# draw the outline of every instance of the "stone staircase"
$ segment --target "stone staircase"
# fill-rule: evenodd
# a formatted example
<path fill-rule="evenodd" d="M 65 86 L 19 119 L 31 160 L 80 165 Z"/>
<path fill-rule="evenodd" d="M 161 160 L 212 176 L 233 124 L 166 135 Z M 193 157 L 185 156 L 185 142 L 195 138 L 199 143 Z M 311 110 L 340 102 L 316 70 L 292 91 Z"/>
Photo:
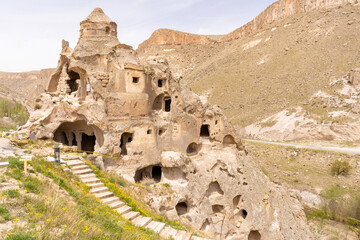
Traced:
<path fill-rule="evenodd" d="M 155 221 L 150 217 L 146 217 L 142 216 L 139 212 L 132 211 L 132 208 L 126 205 L 126 203 L 122 201 L 111 192 L 96 176 L 93 172 L 83 161 L 79 160 L 78 155 L 73 157 L 68 157 L 64 158 L 68 167 L 70 167 L 71 171 L 80 178 L 80 180 L 90 187 L 90 193 L 91 193 L 101 200 L 102 203 L 106 204 L 117 211 L 124 218 L 130 221 L 137 226 L 144 227 L 150 230 L 160 234 L 161 237 L 167 239 L 171 237 L 176 240 L 205 240 L 205 238 L 195 237 L 197 236 L 192 236 L 192 233 L 180 230 L 174 229 L 168 226 L 164 223 Z"/>

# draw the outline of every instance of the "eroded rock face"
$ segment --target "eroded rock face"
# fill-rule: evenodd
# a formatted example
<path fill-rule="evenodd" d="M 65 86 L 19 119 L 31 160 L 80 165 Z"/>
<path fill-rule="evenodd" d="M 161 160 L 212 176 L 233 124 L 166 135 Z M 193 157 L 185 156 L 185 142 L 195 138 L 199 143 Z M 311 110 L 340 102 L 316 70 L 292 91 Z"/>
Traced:
<path fill-rule="evenodd" d="M 319 9 L 326 9 L 342 5 L 349 4 L 357 4 L 359 0 L 279 0 L 271 5 L 254 19 L 248 23 L 225 36 L 221 41 L 225 41 L 229 40 L 248 36 L 264 28 L 268 24 L 273 23 L 274 21 L 283 19 L 294 14 L 308 12 L 312 10 Z"/>
<path fill-rule="evenodd" d="M 81 24 L 80 36 L 78 44 L 73 51 L 64 41 L 58 67 L 50 81 L 47 93 L 41 95 L 39 103 L 43 107 L 33 112 L 25 129 L 39 138 L 51 138 L 66 145 L 75 146 L 81 151 L 97 152 L 110 156 L 99 163 L 108 169 L 114 169 L 128 180 L 141 183 L 149 178 L 156 183 L 167 184 L 173 189 L 175 194 L 154 196 L 152 206 L 158 211 L 170 218 L 179 219 L 205 232 L 215 239 L 311 239 L 303 210 L 297 199 L 291 196 L 280 186 L 274 184 L 260 171 L 246 154 L 241 141 L 218 107 L 209 105 L 206 100 L 185 89 L 180 88 L 179 84 L 174 80 L 166 62 L 157 59 L 141 66 L 135 53 L 129 46 L 118 43 L 116 25 L 98 7 Z"/>
<path fill-rule="evenodd" d="M 158 29 L 152 34 L 150 38 L 139 45 L 138 50 L 140 52 L 142 52 L 149 47 L 153 45 L 171 45 L 192 44 L 209 44 L 215 42 L 215 41 L 205 36 L 194 34 L 177 31 L 168 29 Z"/>

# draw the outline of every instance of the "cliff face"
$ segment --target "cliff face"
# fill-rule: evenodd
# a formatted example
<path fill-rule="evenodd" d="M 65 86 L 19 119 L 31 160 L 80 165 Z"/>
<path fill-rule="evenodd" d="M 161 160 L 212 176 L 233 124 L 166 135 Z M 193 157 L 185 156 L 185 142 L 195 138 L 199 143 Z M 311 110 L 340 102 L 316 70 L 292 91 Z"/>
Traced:
<path fill-rule="evenodd" d="M 177 31 L 168 29 L 158 29 L 152 34 L 150 38 L 139 45 L 138 50 L 140 52 L 142 52 L 149 47 L 155 45 L 165 45 L 169 44 L 169 45 L 192 44 L 208 44 L 216 41 L 205 36 L 194 34 Z"/>
<path fill-rule="evenodd" d="M 249 35 L 259 30 L 264 28 L 267 24 L 270 24 L 277 20 L 280 20 L 294 14 L 308 12 L 312 10 L 319 9 L 326 9 L 331 8 L 342 5 L 349 4 L 355 4 L 359 2 L 358 0 L 279 0 L 271 5 L 254 19 L 248 23 L 241 27 L 228 34 L 223 38 L 219 41 L 225 41 L 248 36 Z"/>

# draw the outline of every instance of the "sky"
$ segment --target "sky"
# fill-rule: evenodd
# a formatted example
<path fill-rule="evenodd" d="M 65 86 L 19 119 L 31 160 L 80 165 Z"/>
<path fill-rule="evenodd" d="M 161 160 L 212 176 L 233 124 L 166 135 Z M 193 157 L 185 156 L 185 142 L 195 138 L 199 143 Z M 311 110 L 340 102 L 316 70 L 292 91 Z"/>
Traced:
<path fill-rule="evenodd" d="M 121 43 L 131 45 L 135 50 L 140 43 L 149 38 L 154 31 L 160 28 L 167 28 L 191 33 L 209 35 L 226 34 L 240 27 L 254 18 L 276 0 L 142 0 L 23 0 L 0 0 L 0 71 L 11 72 L 18 72 L 36 70 L 47 68 L 55 68 L 58 62 L 62 38 L 68 41 L 73 49 L 78 41 L 80 24 L 96 7 L 101 7 L 107 16 L 117 23 L 118 29 L 118 38 Z"/>

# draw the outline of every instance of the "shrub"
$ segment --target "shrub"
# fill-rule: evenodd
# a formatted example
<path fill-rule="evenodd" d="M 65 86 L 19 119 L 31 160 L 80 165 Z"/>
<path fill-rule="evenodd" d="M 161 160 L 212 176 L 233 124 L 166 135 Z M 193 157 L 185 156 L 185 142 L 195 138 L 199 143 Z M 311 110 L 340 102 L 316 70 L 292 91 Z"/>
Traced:
<path fill-rule="evenodd" d="M 30 192 L 37 193 L 37 194 L 40 193 L 39 188 L 40 187 L 42 183 L 37 178 L 31 177 L 27 177 L 25 180 L 24 185 L 22 186 L 26 187 L 24 188 Z"/>
<path fill-rule="evenodd" d="M 35 110 L 41 109 L 43 107 L 39 104 L 36 104 L 35 106 Z"/>
<path fill-rule="evenodd" d="M 33 237 L 27 233 L 15 233 L 8 235 L 6 239 L 7 240 L 35 240 L 37 239 Z"/>
<path fill-rule="evenodd" d="M 7 195 L 11 198 L 15 198 L 20 196 L 20 194 L 18 190 L 7 190 L 2 192 L 3 195 Z"/>
<path fill-rule="evenodd" d="M 11 216 L 8 210 L 8 209 L 3 206 L 0 205 L 0 216 L 6 221 L 7 221 L 11 220 Z"/>
<path fill-rule="evenodd" d="M 119 185 L 124 187 L 125 185 L 125 180 L 124 180 L 121 178 L 119 178 L 117 182 Z"/>
<path fill-rule="evenodd" d="M 335 176 L 342 175 L 346 176 L 349 172 L 351 168 L 351 167 L 347 161 L 341 161 L 337 160 L 332 164 L 331 169 L 331 174 Z"/>

